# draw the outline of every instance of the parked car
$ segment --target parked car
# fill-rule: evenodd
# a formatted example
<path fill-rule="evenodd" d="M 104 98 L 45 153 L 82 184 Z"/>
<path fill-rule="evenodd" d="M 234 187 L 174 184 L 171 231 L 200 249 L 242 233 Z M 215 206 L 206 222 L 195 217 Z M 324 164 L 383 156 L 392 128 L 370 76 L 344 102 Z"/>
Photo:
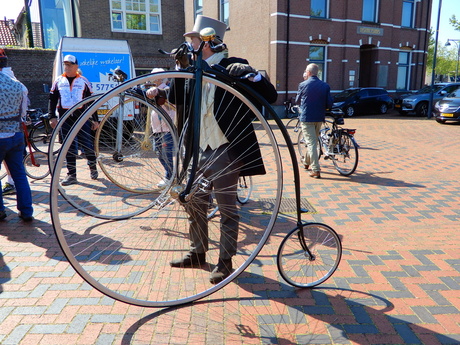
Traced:
<path fill-rule="evenodd" d="M 460 122 L 460 88 L 457 88 L 456 90 L 437 102 L 434 108 L 435 114 L 435 118 L 438 123 L 444 123 L 448 121 L 451 122 Z"/>
<path fill-rule="evenodd" d="M 428 107 L 431 89 L 431 86 L 426 86 L 421 89 L 411 94 L 406 94 L 395 98 L 395 109 L 397 109 L 401 115 L 404 115 L 415 112 L 416 115 L 425 117 L 428 113 Z M 438 101 L 459 87 L 460 83 L 438 83 L 434 84 L 433 95 L 433 105 Z"/>
<path fill-rule="evenodd" d="M 333 108 L 339 108 L 348 116 L 352 116 L 356 114 L 366 114 L 374 112 L 384 114 L 390 109 L 393 108 L 393 100 L 385 89 L 381 88 L 374 88 L 369 87 L 365 88 L 353 88 L 347 89 L 334 96 Z"/>

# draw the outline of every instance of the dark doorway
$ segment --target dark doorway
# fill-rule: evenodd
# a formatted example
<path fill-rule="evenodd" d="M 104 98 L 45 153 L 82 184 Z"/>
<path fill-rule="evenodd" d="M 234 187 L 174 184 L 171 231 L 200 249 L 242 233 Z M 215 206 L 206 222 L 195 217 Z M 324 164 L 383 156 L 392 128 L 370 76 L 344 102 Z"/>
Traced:
<path fill-rule="evenodd" d="M 362 45 L 360 48 L 360 58 L 359 81 L 359 87 L 369 87 L 377 85 L 377 76 L 378 74 L 376 62 L 378 53 L 377 52 L 377 47 L 374 45 Z"/>

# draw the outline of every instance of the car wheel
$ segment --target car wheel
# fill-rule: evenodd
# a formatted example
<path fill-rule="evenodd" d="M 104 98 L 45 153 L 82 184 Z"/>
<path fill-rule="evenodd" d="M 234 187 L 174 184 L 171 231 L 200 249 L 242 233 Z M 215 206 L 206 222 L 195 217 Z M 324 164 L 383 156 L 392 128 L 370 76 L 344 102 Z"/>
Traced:
<path fill-rule="evenodd" d="M 355 114 L 355 110 L 353 106 L 348 106 L 347 108 L 346 106 L 344 113 L 349 117 L 353 116 Z"/>
<path fill-rule="evenodd" d="M 380 115 L 381 114 L 386 114 L 388 110 L 388 107 L 386 103 L 382 103 L 379 108 Z"/>
<path fill-rule="evenodd" d="M 428 104 L 426 102 L 422 102 L 418 104 L 415 109 L 416 115 L 422 117 L 426 117 L 427 115 L 428 108 Z"/>

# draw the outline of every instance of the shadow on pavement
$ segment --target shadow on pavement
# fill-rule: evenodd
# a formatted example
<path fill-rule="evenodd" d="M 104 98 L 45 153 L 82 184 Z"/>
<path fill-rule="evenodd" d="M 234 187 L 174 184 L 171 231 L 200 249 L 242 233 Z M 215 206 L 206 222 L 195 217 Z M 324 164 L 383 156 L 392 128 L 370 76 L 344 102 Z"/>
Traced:
<path fill-rule="evenodd" d="M 0 251 L 0 294 L 4 293 L 3 292 L 3 288 L 2 284 L 3 284 L 11 280 L 11 271 L 9 267 L 6 264 L 3 258 L 3 255 Z"/>
<path fill-rule="evenodd" d="M 153 343 L 159 339 L 166 343 L 171 340 L 176 344 L 187 344 L 197 340 L 206 343 L 224 343 L 234 341 L 241 343 L 254 343 L 250 339 L 259 339 L 262 344 L 289 344 L 294 342 L 298 344 L 321 344 L 344 343 L 365 344 L 374 343 L 397 344 L 401 343 L 420 344 L 457 344 L 459 340 L 410 322 L 410 315 L 405 319 L 391 313 L 394 308 L 392 302 L 382 296 L 361 291 L 326 286 L 315 289 L 298 289 L 284 283 L 253 273 L 243 273 L 235 281 L 220 291 L 231 290 L 232 294 L 245 295 L 249 297 L 213 299 L 162 309 L 145 316 L 131 325 L 124 335 L 121 344 L 126 345 L 147 340 Z M 156 338 L 162 328 L 164 338 Z M 326 322 L 326 331 L 321 325 Z M 236 290 L 233 284 L 241 288 Z"/>

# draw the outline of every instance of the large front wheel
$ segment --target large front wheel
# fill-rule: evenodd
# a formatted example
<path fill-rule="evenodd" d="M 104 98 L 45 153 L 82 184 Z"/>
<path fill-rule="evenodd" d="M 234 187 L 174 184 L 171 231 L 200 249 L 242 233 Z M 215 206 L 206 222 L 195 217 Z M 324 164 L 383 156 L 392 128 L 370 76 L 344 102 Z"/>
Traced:
<path fill-rule="evenodd" d="M 194 74 L 185 72 L 165 72 L 152 75 L 145 75 L 122 84 L 95 101 L 82 116 L 68 136 L 56 161 L 51 187 L 51 215 L 57 238 L 66 257 L 77 272 L 92 286 L 112 298 L 135 305 L 151 307 L 162 307 L 187 303 L 204 297 L 220 289 L 232 281 L 252 262 L 267 240 L 276 221 L 281 199 L 283 171 L 277 142 L 270 125 L 258 109 L 240 92 L 213 77 L 204 77 L 203 83 L 207 90 L 214 88 L 220 95 L 213 100 L 225 99 L 225 104 L 214 104 L 215 109 L 238 105 L 238 131 L 222 133 L 234 143 L 253 133 L 257 139 L 258 145 L 247 146 L 244 150 L 226 152 L 232 148 L 228 145 L 217 154 L 209 154 L 201 167 L 212 167 L 218 158 L 226 155 L 243 164 L 236 167 L 242 171 L 246 167 L 241 158 L 254 150 L 260 149 L 265 171 L 259 169 L 260 175 L 252 176 L 251 202 L 244 205 L 219 205 L 218 217 L 207 219 L 208 208 L 204 207 L 211 185 L 216 198 L 229 193 L 228 189 L 216 188 L 227 173 L 235 174 L 232 165 L 218 169 L 204 176 L 199 171 L 192 181 L 192 191 L 185 201 L 178 197 L 190 178 L 188 161 L 182 151 L 187 145 L 187 137 L 179 130 L 177 134 L 180 144 L 183 137 L 185 145 L 175 145 L 174 150 L 175 178 L 167 179 L 161 191 L 141 189 L 147 193 L 138 193 L 139 186 L 158 183 L 158 165 L 154 160 L 159 158 L 154 151 L 138 152 L 138 159 L 121 159 L 116 162 L 103 161 L 105 170 L 100 172 L 98 180 L 80 180 L 81 176 L 88 171 L 84 160 L 80 160 L 79 183 L 66 187 L 66 197 L 92 213 L 78 210 L 59 194 L 59 176 L 64 172 L 65 154 L 84 122 L 108 100 L 117 99 L 129 89 L 156 79 L 169 79 L 173 84 L 170 90 L 177 90 L 178 85 L 194 85 Z M 171 267 L 170 261 L 183 257 L 190 249 L 189 229 L 191 211 L 198 215 L 199 220 L 207 246 L 206 259 L 196 263 L 190 268 Z M 219 260 L 220 254 L 227 254 L 225 249 L 219 244 L 227 241 L 232 229 L 227 229 L 227 224 L 234 223 L 237 218 L 237 253 L 232 257 L 233 271 L 227 278 L 215 285 L 210 280 L 210 274 Z M 107 215 L 134 210 L 143 205 L 150 206 L 141 213 L 134 214 L 129 217 L 106 219 L 98 217 L 97 210 Z M 171 94 L 169 98 L 184 102 L 178 112 L 192 109 L 189 98 Z M 121 180 L 120 175 L 112 173 L 112 165 L 116 166 L 119 172 L 130 176 L 130 180 Z M 101 155 L 112 145 L 96 148 L 101 162 Z M 236 207 L 237 217 L 230 217 Z M 218 128 L 208 128 L 210 134 Z M 108 120 L 101 126 L 108 128 Z M 144 130 L 140 138 L 147 137 Z"/>
<path fill-rule="evenodd" d="M 342 248 L 340 239 L 336 232 L 330 227 L 324 224 L 318 223 L 307 223 L 300 228 L 296 227 L 282 241 L 278 251 L 277 260 L 278 270 L 285 281 L 294 286 L 302 288 L 312 288 L 326 281 L 336 270 L 340 262 L 342 253 Z"/>

